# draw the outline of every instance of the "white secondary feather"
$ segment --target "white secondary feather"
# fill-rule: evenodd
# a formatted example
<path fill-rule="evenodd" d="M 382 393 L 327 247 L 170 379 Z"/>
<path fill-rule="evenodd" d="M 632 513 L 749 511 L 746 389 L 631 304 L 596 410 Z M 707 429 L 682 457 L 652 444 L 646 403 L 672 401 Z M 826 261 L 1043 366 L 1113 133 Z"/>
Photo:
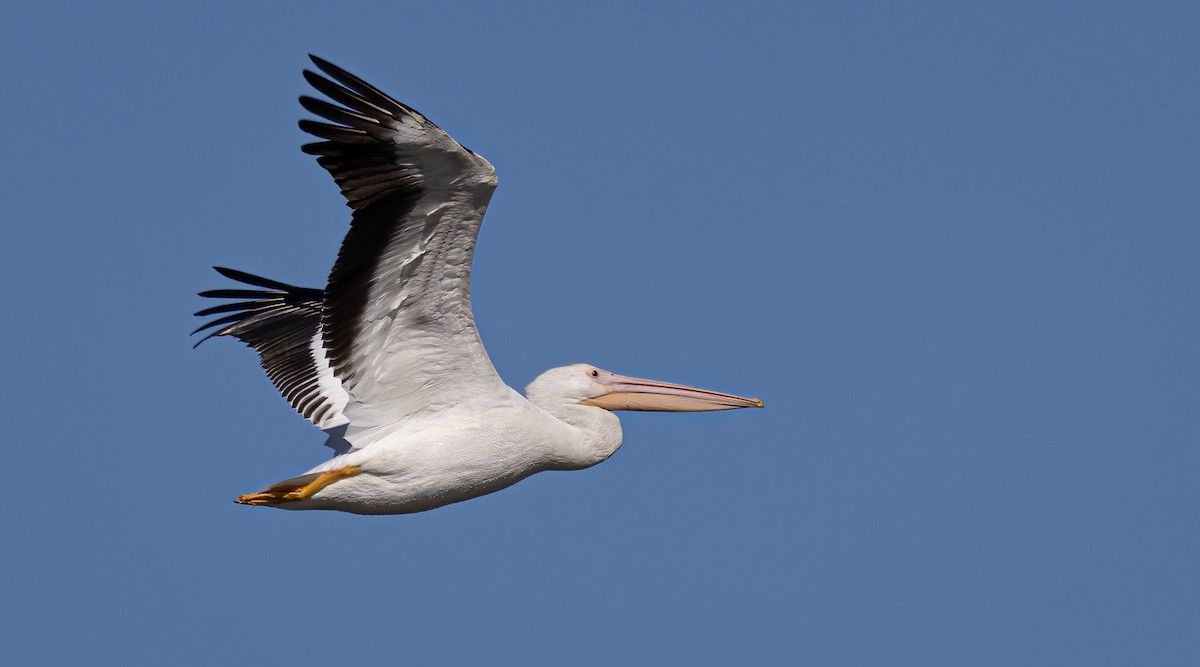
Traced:
<path fill-rule="evenodd" d="M 320 421 L 314 423 L 323 430 L 327 430 L 344 425 L 348 422 L 344 412 L 349 396 L 338 379 L 329 363 L 324 345 L 324 338 L 319 325 L 316 332 L 309 342 L 309 353 L 313 359 L 316 372 L 317 387 L 319 395 L 324 399 L 329 408 Z"/>

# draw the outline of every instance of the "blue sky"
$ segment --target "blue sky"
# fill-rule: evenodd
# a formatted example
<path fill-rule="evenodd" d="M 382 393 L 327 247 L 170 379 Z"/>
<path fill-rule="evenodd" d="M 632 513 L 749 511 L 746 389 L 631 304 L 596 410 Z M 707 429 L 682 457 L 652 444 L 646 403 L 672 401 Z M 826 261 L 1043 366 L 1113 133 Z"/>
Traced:
<path fill-rule="evenodd" d="M 1200 11 L 1194 3 L 874 3 L 768 4 L 292 3 L 280 5 L 124 3 L 120 8 L 49 2 L 9 7 L 0 34 L 5 138 L 0 261 L 5 276 L 8 434 L 0 645 L 21 664 L 256 664 L 298 661 L 541 664 L 1099 665 L 1200 663 L 1200 352 L 1200 167 Z M 191 350 L 195 291 L 221 286 L 212 263 L 321 287 L 349 217 L 329 177 L 298 150 L 306 52 L 325 56 L 419 109 L 497 166 L 501 182 L 480 239 L 473 289 L 479 326 L 500 374 L 520 388 L 547 367 L 577 362 L 765 398 L 767 410 L 697 415 L 626 414 L 624 449 L 591 471 L 539 475 L 499 494 L 421 515 L 392 517 L 280 512 L 233 505 L 232 498 L 322 461 L 321 439 L 274 394 L 249 351 L 225 340 Z"/>

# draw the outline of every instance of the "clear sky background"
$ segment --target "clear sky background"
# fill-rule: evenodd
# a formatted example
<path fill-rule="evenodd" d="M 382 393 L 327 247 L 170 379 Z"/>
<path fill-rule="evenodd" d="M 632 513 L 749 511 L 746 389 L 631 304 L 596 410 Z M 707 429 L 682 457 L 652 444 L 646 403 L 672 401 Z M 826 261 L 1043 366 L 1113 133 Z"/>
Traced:
<path fill-rule="evenodd" d="M 9 664 L 567 664 L 1066 665 L 1200 664 L 1200 70 L 1198 3 L 986 3 L 406 3 L 12 3 L 0 28 L 4 317 L 6 433 L 0 645 Z M 322 286 L 349 218 L 331 179 L 298 147 L 306 52 L 324 56 L 416 107 L 496 165 L 501 179 L 479 242 L 474 293 L 478 324 L 502 377 L 519 388 L 546 368 L 582 360 L 618 371 L 764 397 L 766 410 L 696 415 L 626 414 L 624 449 L 591 471 L 542 474 L 495 495 L 417 516 L 371 517 L 239 507 L 231 499 L 323 461 L 322 435 L 292 414 L 258 369 L 252 352 L 228 340 L 190 349 L 197 291 L 225 284 L 209 267 L 218 263 L 309 286 Z"/>

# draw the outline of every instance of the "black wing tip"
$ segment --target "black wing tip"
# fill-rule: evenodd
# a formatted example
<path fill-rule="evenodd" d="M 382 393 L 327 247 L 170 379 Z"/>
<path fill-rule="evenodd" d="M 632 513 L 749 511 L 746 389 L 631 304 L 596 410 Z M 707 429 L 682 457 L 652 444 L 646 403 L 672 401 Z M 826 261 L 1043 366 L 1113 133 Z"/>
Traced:
<path fill-rule="evenodd" d="M 374 89 L 367 82 L 332 63 L 310 53 L 310 58 L 319 70 L 319 73 L 306 68 L 302 72 L 303 77 L 308 83 L 321 92 L 328 94 L 324 87 L 331 86 L 353 91 L 361 95 L 364 89 Z"/>
<path fill-rule="evenodd" d="M 354 76 L 344 69 L 323 58 L 309 52 L 309 57 L 312 63 L 324 74 L 336 80 L 348 79 L 351 80 L 360 80 L 359 77 Z M 310 70 L 305 70 L 307 79 L 307 74 Z"/>
<path fill-rule="evenodd" d="M 320 111 L 315 110 L 321 107 L 321 105 L 327 105 L 330 103 L 308 95 L 302 95 L 298 98 L 299 102 L 304 109 L 310 113 L 321 115 Z M 313 76 L 318 76 L 314 74 Z"/>
<path fill-rule="evenodd" d="M 209 332 L 198 340 L 191 348 L 196 349 L 203 343 L 217 336 L 223 335 L 224 328 L 218 328 Z M 213 321 L 201 325 L 191 332 L 188 336 L 193 336 L 206 330 L 213 327 L 219 326 L 221 322 Z"/>
<path fill-rule="evenodd" d="M 346 101 L 339 98 L 337 94 L 331 93 L 330 88 L 338 89 L 355 97 L 390 114 L 395 113 L 411 115 L 425 119 L 422 114 L 410 106 L 401 102 L 369 82 L 326 60 L 310 53 L 309 57 L 321 72 L 320 74 L 307 69 L 303 70 L 303 75 L 307 82 L 322 93 L 345 105 Z"/>
<path fill-rule="evenodd" d="M 235 269 L 214 265 L 212 268 L 219 274 L 224 277 L 241 282 L 246 282 L 243 278 L 248 277 L 257 278 L 257 276 Z"/>
<path fill-rule="evenodd" d="M 265 290 L 231 289 L 217 289 L 199 292 L 198 295 L 205 298 L 230 299 L 256 299 L 272 295 L 276 292 Z"/>
<path fill-rule="evenodd" d="M 301 146 L 301 151 L 308 155 L 321 156 L 329 153 L 331 148 L 335 147 L 334 142 L 324 141 L 319 142 L 314 142 L 306 143 Z"/>
<path fill-rule="evenodd" d="M 308 69 L 303 69 L 302 75 L 306 81 L 315 88 L 320 89 L 322 84 L 330 84 L 334 83 L 321 74 Z"/>
<path fill-rule="evenodd" d="M 319 308 L 324 296 L 323 290 L 299 287 L 239 270 L 220 266 L 213 266 L 214 271 L 231 280 L 263 289 L 220 289 L 200 291 L 197 296 L 215 299 L 243 299 L 248 300 L 217 305 L 197 311 L 193 316 L 204 317 L 225 313 L 233 313 L 207 322 L 188 334 L 194 335 L 210 328 L 221 327 L 209 333 L 194 345 L 193 349 L 211 337 L 232 334 L 235 326 L 258 315 L 280 308 L 293 307 L 297 304 L 307 304 L 307 308 Z"/>
<path fill-rule="evenodd" d="M 271 290 L 292 293 L 300 293 L 307 294 L 317 291 L 312 288 L 304 288 L 236 269 L 218 266 L 213 266 L 214 270 L 224 277 L 244 284 Z"/>
<path fill-rule="evenodd" d="M 335 67 L 327 60 L 310 52 L 308 56 L 311 62 L 319 68 L 323 70 L 327 67 Z"/>

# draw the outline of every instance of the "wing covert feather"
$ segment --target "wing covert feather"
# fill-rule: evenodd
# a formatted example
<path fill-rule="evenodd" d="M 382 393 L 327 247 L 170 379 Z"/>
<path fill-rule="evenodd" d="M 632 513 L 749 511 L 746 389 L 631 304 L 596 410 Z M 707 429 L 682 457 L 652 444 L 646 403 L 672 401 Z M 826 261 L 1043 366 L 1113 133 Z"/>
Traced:
<path fill-rule="evenodd" d="M 355 434 L 377 425 L 393 423 L 422 410 L 436 409 L 477 396 L 510 391 L 496 375 L 477 332 L 470 304 L 470 272 L 475 243 L 486 208 L 498 181 L 490 163 L 462 146 L 419 113 L 328 62 L 311 57 L 323 74 L 305 71 L 306 80 L 334 103 L 307 97 L 300 99 L 304 108 L 329 122 L 301 121 L 301 129 L 323 140 L 303 146 L 333 177 L 353 212 L 351 224 L 329 277 L 321 320 L 324 345 L 334 372 L 350 395 L 348 440 L 355 443 Z"/>

